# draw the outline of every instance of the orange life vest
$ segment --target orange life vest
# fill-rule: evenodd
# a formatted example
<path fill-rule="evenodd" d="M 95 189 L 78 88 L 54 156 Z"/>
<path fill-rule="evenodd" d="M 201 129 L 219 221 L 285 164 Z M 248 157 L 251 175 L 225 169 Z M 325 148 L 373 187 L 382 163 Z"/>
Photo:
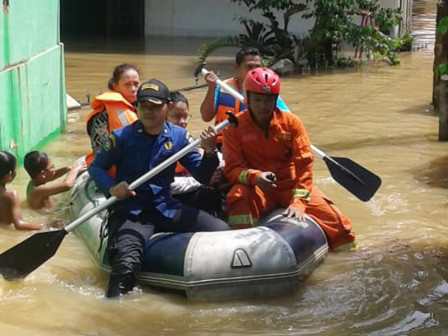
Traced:
<path fill-rule="evenodd" d="M 87 124 L 92 117 L 101 112 L 106 111 L 108 118 L 108 129 L 109 133 L 114 130 L 132 123 L 138 119 L 138 117 L 134 106 L 130 103 L 119 93 L 115 91 L 109 90 L 93 98 L 91 103 L 92 111 L 87 116 Z M 86 154 L 86 162 L 89 166 L 94 156 L 93 153 Z"/>
<path fill-rule="evenodd" d="M 245 106 L 237 99 L 220 87 L 217 95 L 215 105 L 216 103 L 215 125 L 220 123 L 228 118 L 226 112 L 230 111 L 235 114 L 245 109 Z M 230 78 L 224 81 L 224 82 L 233 88 L 237 91 L 239 91 L 237 80 L 234 78 Z M 222 131 L 219 131 L 216 138 L 216 143 L 222 144 L 222 139 L 223 135 Z"/>
<path fill-rule="evenodd" d="M 175 176 L 190 176 L 190 175 L 186 168 L 178 161 L 176 164 L 175 171 Z"/>

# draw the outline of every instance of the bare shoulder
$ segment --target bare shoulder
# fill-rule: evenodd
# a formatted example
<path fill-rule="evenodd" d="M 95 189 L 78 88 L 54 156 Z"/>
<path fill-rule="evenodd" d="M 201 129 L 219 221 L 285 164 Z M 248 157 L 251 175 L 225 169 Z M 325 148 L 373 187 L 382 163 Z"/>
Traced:
<path fill-rule="evenodd" d="M 11 224 L 13 221 L 13 217 L 12 215 L 14 206 L 15 206 L 16 201 L 16 197 L 13 190 L 8 190 L 0 194 L 0 223 L 3 224 Z"/>
<path fill-rule="evenodd" d="M 16 190 L 12 189 L 9 189 L 4 192 L 5 193 L 0 194 L 0 201 L 1 199 L 5 200 L 8 199 L 13 200 L 13 201 L 18 199 L 18 192 Z"/>
<path fill-rule="evenodd" d="M 67 190 L 67 185 L 63 181 L 47 183 L 36 186 L 34 186 L 33 190 L 27 195 L 27 199 L 28 207 L 32 209 L 36 210 L 44 208 L 51 208 L 53 204 L 52 199 L 51 201 L 51 196 L 58 194 Z"/>

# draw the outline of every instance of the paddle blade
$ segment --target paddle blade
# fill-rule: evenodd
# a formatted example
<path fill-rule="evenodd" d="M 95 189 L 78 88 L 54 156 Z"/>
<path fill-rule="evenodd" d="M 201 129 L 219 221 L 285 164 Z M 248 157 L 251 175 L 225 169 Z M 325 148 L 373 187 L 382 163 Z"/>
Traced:
<path fill-rule="evenodd" d="M 21 279 L 25 277 L 54 255 L 55 254 L 63 239 L 68 232 L 63 229 L 51 231 L 38 232 L 20 243 L 12 247 L 0 255 L 0 273 L 4 278 L 4 279 L 9 281 Z"/>
<path fill-rule="evenodd" d="M 329 157 L 327 156 L 323 158 L 334 180 L 340 184 L 359 199 L 365 202 L 371 199 L 381 185 L 381 181 L 380 177 L 360 165 L 348 158 L 340 157 Z"/>

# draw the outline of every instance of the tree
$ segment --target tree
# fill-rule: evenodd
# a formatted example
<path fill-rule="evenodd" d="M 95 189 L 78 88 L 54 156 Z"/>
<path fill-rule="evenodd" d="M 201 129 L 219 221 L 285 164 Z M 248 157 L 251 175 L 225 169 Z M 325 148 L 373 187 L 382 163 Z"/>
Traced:
<path fill-rule="evenodd" d="M 338 54 L 345 42 L 356 46 L 362 51 L 376 53 L 386 56 L 391 64 L 400 63 L 394 52 L 395 46 L 392 39 L 387 35 L 388 30 L 399 22 L 401 18 L 401 12 L 397 10 L 382 8 L 377 0 L 230 0 L 240 6 L 246 6 L 249 12 L 257 11 L 268 21 L 259 22 L 243 17 L 238 18 L 239 22 L 244 25 L 246 33 L 235 37 L 220 38 L 204 45 L 200 48 L 199 53 L 201 60 L 205 60 L 209 53 L 221 46 L 235 45 L 240 47 L 247 46 L 257 46 L 267 61 L 268 66 L 283 58 L 288 58 L 298 66 L 306 62 L 311 67 L 333 66 L 337 64 Z M 297 36 L 289 32 L 289 25 L 292 20 L 299 20 L 304 19 L 314 19 L 314 25 L 307 37 Z M 376 25 L 364 27 L 354 24 L 354 18 L 363 13 L 368 13 Z M 281 16 L 282 21 L 277 16 Z"/>
<path fill-rule="evenodd" d="M 400 60 L 395 56 L 393 41 L 388 35 L 390 28 L 399 23 L 401 19 L 401 11 L 381 7 L 378 1 L 374 0 L 338 0 L 334 1 L 322 0 L 315 0 L 313 11 L 304 17 L 310 18 L 313 17 L 315 21 L 309 36 L 304 42 L 305 44 L 306 56 L 311 66 L 320 66 L 326 64 L 334 65 L 337 60 L 337 54 L 341 50 L 344 43 L 348 43 L 359 48 L 363 52 L 377 53 L 381 55 L 386 56 L 391 64 L 398 64 Z M 366 26 L 360 26 L 354 23 L 354 18 L 364 15 L 367 15 L 374 24 Z"/>
<path fill-rule="evenodd" d="M 437 4 L 437 22 L 434 65 L 433 86 L 433 103 L 435 111 L 439 116 L 439 135 L 438 137 L 440 141 L 448 141 L 448 33 L 448 2 L 446 0 Z"/>

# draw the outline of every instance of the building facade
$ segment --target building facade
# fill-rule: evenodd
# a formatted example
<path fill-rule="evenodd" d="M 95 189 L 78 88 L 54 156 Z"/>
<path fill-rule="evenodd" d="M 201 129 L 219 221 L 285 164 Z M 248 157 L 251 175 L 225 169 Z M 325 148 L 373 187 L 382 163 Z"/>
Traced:
<path fill-rule="evenodd" d="M 250 13 L 245 9 L 248 7 L 241 7 L 229 0 L 164 0 L 163 2 L 158 0 L 145 0 L 145 9 L 144 32 L 145 36 L 152 35 L 181 36 L 198 37 L 216 37 L 232 35 L 243 33 L 243 27 L 238 22 L 237 18 L 243 16 L 262 22 L 267 20 L 256 13 Z M 412 7 L 412 0 L 380 0 L 380 4 L 384 7 L 389 8 L 400 8 L 403 12 L 403 20 L 393 33 L 395 36 L 404 34 L 409 29 Z M 301 12 L 294 17 L 289 24 L 289 31 L 298 35 L 307 34 L 313 23 L 312 19 L 308 20 L 301 18 Z M 354 19 L 361 25 L 361 17 Z"/>
<path fill-rule="evenodd" d="M 3 0 L 0 18 L 0 149 L 9 151 L 17 156 L 20 161 L 29 150 L 39 148 L 49 139 L 60 132 L 66 123 L 65 82 L 64 73 L 64 51 L 59 39 L 59 0 Z"/>

